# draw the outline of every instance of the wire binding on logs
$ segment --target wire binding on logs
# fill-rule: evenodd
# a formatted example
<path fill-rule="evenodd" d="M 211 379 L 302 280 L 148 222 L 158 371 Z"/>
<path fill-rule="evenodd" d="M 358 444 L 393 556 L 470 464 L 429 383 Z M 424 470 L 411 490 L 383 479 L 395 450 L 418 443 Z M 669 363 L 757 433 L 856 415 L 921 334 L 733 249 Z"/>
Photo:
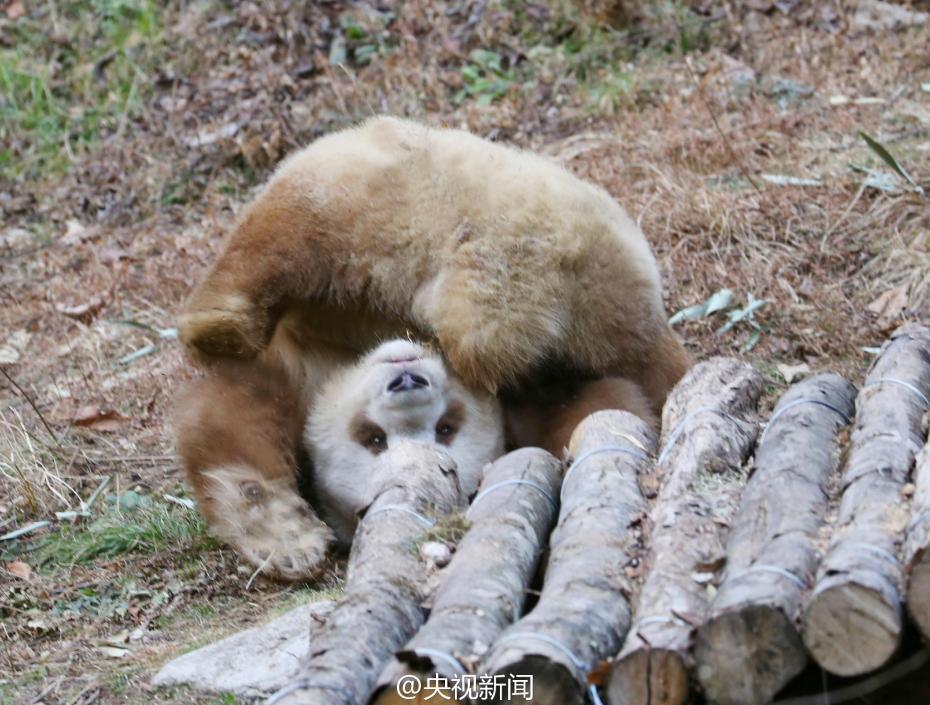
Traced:
<path fill-rule="evenodd" d="M 727 578 L 727 581 L 738 579 L 748 574 L 761 572 L 774 574 L 787 579 L 794 583 L 797 587 L 803 590 L 808 587 L 807 583 L 794 573 L 775 565 L 765 564 L 756 564 Z"/>
<path fill-rule="evenodd" d="M 794 401 L 777 410 L 769 420 L 759 442 L 759 447 L 763 444 L 770 429 L 776 420 L 783 414 L 789 410 L 799 405 L 806 404 L 814 404 L 822 406 L 838 414 L 843 420 L 845 424 L 849 424 L 851 420 L 847 414 L 840 409 L 828 402 L 819 399 L 807 398 L 802 398 Z"/>
<path fill-rule="evenodd" d="M 547 489 L 538 483 L 529 480 L 515 479 L 511 479 L 496 483 L 483 490 L 475 497 L 465 515 L 467 519 L 471 512 L 477 504 L 489 494 L 500 487 L 516 485 L 524 485 L 532 487 L 541 493 L 549 502 L 552 506 L 554 510 L 558 510 L 558 505 L 556 501 L 548 491 Z"/>
<path fill-rule="evenodd" d="M 658 457 L 657 464 L 661 465 L 665 460 L 684 430 L 687 422 L 694 417 L 706 413 L 713 413 L 730 421 L 741 429 L 744 422 L 723 410 L 711 407 L 702 407 L 689 413 L 680 420 L 675 426 L 671 432 L 663 450 Z"/>
<path fill-rule="evenodd" d="M 886 383 L 898 385 L 910 391 L 920 399 L 926 407 L 930 407 L 930 399 L 921 390 L 911 383 L 901 379 L 887 377 L 864 383 L 862 389 L 869 387 L 876 386 Z"/>
<path fill-rule="evenodd" d="M 400 505 L 386 505 L 373 511 L 366 513 L 362 519 L 363 521 L 382 513 L 390 511 L 398 511 L 409 515 L 416 519 L 427 528 L 432 528 L 437 522 L 415 511 Z"/>
<path fill-rule="evenodd" d="M 446 652 L 430 648 L 420 647 L 412 649 L 413 653 L 418 656 L 430 659 L 434 664 L 438 660 L 444 662 L 452 667 L 456 671 L 461 674 L 465 674 L 467 672 L 458 659 Z"/>
<path fill-rule="evenodd" d="M 560 496 L 564 496 L 565 487 L 569 478 L 576 468 L 591 457 L 602 454 L 614 452 L 630 455 L 641 460 L 649 460 L 649 455 L 641 450 L 627 446 L 607 446 L 595 449 L 583 454 L 572 462 L 562 479 L 562 486 Z"/>

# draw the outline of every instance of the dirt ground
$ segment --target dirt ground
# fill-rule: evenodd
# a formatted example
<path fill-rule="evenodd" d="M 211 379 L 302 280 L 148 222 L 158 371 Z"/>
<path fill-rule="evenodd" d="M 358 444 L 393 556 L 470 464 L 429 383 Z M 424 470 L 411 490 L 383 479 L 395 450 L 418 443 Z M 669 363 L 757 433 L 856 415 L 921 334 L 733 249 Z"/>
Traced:
<path fill-rule="evenodd" d="M 676 324 L 695 356 L 742 355 L 766 374 L 771 398 L 803 370 L 835 369 L 859 383 L 875 349 L 902 321 L 930 321 L 930 200 L 930 131 L 930 22 L 881 28 L 880 17 L 856 14 L 857 2 L 655 0 L 620 17 L 613 2 L 438 0 L 222 2 L 218 0 L 5 0 L 0 10 L 0 535 L 25 530 L 0 544 L 0 703 L 233 703 L 235 698 L 151 690 L 148 679 L 164 660 L 300 602 L 338 593 L 339 567 L 319 584 L 283 586 L 264 581 L 208 536 L 186 495 L 170 437 L 171 398 L 193 374 L 173 337 L 174 314 L 217 251 L 236 213 L 284 155 L 320 135 L 378 113 L 406 115 L 543 152 L 610 191 L 643 227 L 659 258 L 670 315 L 730 289 L 729 310 Z M 910 181 L 867 144 L 863 132 L 888 149 Z M 929 8 L 917 1 L 898 5 L 912 14 Z"/>

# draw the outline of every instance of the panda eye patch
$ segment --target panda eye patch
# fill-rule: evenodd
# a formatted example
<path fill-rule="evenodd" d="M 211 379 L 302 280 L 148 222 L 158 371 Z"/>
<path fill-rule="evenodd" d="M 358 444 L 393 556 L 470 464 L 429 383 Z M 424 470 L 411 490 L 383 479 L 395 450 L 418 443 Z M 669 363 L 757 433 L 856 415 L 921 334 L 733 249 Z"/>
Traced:
<path fill-rule="evenodd" d="M 364 443 L 365 446 L 371 448 L 382 449 L 386 447 L 386 438 L 383 433 L 375 431 L 370 434 L 366 439 Z"/>
<path fill-rule="evenodd" d="M 446 410 L 440 418 L 435 427 L 435 436 L 436 442 L 445 445 L 450 445 L 464 422 L 465 416 L 465 411 L 464 406 L 460 400 L 451 400 Z"/>
<path fill-rule="evenodd" d="M 368 450 L 375 455 L 379 454 L 388 448 L 386 432 L 376 423 L 371 420 L 364 412 L 359 412 L 350 420 L 349 429 L 349 435 L 354 441 Z"/>

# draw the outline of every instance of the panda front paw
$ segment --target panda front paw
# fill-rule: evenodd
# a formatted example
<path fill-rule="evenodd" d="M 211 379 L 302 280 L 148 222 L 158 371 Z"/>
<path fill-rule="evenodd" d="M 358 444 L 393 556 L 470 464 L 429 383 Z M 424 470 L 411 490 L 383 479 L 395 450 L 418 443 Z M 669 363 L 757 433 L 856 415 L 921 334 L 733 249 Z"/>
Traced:
<path fill-rule="evenodd" d="M 287 535 L 272 535 L 266 531 L 264 536 L 242 536 L 233 544 L 239 554 L 261 574 L 279 580 L 290 582 L 312 581 L 318 579 L 326 566 L 326 559 L 333 536 L 322 523 L 302 525 L 297 524 L 290 528 Z"/>
<path fill-rule="evenodd" d="M 208 516 L 211 520 L 211 527 L 218 536 L 237 550 L 241 557 L 256 568 L 259 573 L 282 581 L 312 581 L 320 577 L 327 565 L 326 559 L 335 537 L 329 527 L 319 519 L 291 482 L 265 480 L 249 467 L 215 469 L 206 473 L 210 481 Z"/>

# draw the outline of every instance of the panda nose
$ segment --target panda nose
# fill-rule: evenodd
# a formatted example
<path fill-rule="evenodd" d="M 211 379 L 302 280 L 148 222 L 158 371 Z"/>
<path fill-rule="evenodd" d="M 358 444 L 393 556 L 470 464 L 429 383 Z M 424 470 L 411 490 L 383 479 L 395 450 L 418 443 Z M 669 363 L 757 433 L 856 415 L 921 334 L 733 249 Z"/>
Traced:
<path fill-rule="evenodd" d="M 387 390 L 392 393 L 412 390 L 429 387 L 429 381 L 425 378 L 419 375 L 414 374 L 407 371 L 405 371 L 391 381 L 388 385 Z"/>

